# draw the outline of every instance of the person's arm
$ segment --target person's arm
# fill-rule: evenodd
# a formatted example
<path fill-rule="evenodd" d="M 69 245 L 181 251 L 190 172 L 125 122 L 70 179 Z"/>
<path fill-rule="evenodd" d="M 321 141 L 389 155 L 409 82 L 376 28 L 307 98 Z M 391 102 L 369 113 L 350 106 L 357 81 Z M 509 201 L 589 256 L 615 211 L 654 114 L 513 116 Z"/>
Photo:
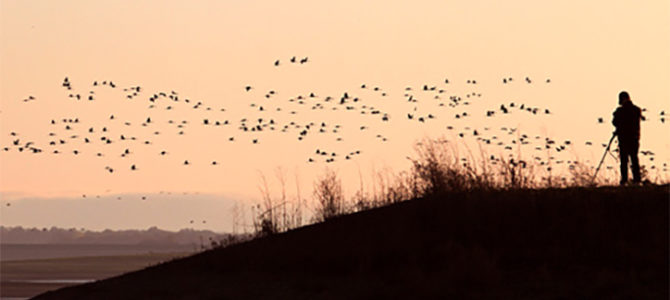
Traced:
<path fill-rule="evenodd" d="M 619 109 L 617 109 L 613 114 L 612 124 L 616 127 L 614 128 L 618 128 L 620 124 Z"/>
<path fill-rule="evenodd" d="M 619 107 L 614 111 L 613 116 L 612 124 L 614 125 L 615 129 L 613 133 L 613 134 L 618 136 L 620 132 L 618 132 L 624 128 L 626 124 L 624 124 L 625 120 L 623 116 L 625 112 L 623 111 L 622 107 Z"/>

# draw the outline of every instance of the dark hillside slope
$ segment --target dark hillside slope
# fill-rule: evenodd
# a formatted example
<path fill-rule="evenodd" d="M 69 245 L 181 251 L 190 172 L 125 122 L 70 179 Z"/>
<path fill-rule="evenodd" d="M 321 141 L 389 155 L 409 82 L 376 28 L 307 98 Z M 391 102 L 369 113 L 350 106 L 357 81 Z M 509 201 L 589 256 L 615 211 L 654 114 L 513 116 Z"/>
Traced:
<path fill-rule="evenodd" d="M 320 224 L 226 248 L 214 250 L 102 281 L 66 288 L 41 295 L 35 299 L 408 299 L 412 298 L 497 299 L 668 299 L 669 209 L 670 188 L 666 185 L 635 188 L 560 189 L 464 193 L 410 201 L 342 217 Z"/>

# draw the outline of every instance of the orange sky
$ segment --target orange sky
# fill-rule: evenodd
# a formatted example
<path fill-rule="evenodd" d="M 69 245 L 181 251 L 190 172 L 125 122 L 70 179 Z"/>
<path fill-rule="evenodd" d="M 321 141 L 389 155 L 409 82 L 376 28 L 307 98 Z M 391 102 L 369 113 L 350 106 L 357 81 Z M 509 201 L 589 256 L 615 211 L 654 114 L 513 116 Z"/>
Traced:
<path fill-rule="evenodd" d="M 326 4 L 307 1 L 2 1 L 0 9 L 0 147 L 10 146 L 15 139 L 34 142 L 51 151 L 49 131 L 69 142 L 56 147 L 64 153 L 31 155 L 13 150 L 0 153 L 0 203 L 13 203 L 0 209 L 2 225 L 47 226 L 54 225 L 99 228 L 147 227 L 157 223 L 166 228 L 181 228 L 187 218 L 205 218 L 212 203 L 195 199 L 194 192 L 249 203 L 259 200 L 259 174 L 266 174 L 276 192 L 275 172 L 280 166 L 294 191 L 296 174 L 304 197 L 310 197 L 311 180 L 328 165 L 343 175 L 349 192 L 358 187 L 359 171 L 369 185 L 373 170 L 405 170 L 413 142 L 425 136 L 441 136 L 458 141 L 457 133 L 467 127 L 498 134 L 500 126 L 515 127 L 524 132 L 575 142 L 565 158 L 598 161 L 602 147 L 585 147 L 583 142 L 606 143 L 612 130 L 609 122 L 620 90 L 628 90 L 636 104 L 647 109 L 641 148 L 657 152 L 656 162 L 670 162 L 670 122 L 660 123 L 660 110 L 670 114 L 670 4 L 666 1 L 556 1 L 550 4 L 545 1 L 338 1 Z M 119 217 L 125 211 L 147 209 L 137 195 L 155 195 L 162 191 L 183 195 L 185 213 L 183 219 L 150 217 L 130 224 Z M 298 142 L 298 129 L 242 133 L 237 129 L 242 118 L 272 120 L 282 125 L 292 121 L 302 124 L 327 122 L 328 134 L 312 134 Z M 511 102 L 552 110 L 550 115 L 535 116 L 521 112 L 486 119 L 485 112 Z M 327 95 L 338 99 L 345 91 L 360 98 L 358 111 L 334 110 L 323 100 Z M 307 163 L 317 149 L 344 154 L 358 149 L 363 153 L 348 161 Z M 182 101 L 166 111 L 167 99 L 149 110 L 149 96 L 159 92 L 177 91 Z M 464 96 L 473 92 L 483 94 L 466 107 L 438 107 L 451 95 Z M 117 194 L 134 195 L 124 198 L 132 204 L 90 206 L 94 194 L 115 199 Z M 109 127 L 109 137 L 134 136 L 139 140 L 103 145 L 99 140 L 101 127 Z M 360 114 L 362 104 L 389 113 L 390 122 L 382 122 L 379 115 Z M 419 89 L 425 84 L 447 90 L 439 101 Z M 65 124 L 50 125 L 51 119 L 80 118 L 71 132 L 64 131 Z M 287 100 L 312 92 L 319 98 L 303 106 Z M 68 93 L 87 94 L 94 90 L 96 101 L 74 101 Z M 407 120 L 406 113 L 437 116 L 425 123 Z M 129 101 L 122 89 L 141 85 L 141 94 Z M 50 201 L 51 214 L 33 214 L 40 201 Z M 202 126 L 203 119 L 231 121 L 227 127 Z M 209 221 L 214 230 L 227 230 L 231 220 Z M 188 120 L 183 137 L 169 120 Z M 95 143 L 81 143 L 89 127 L 95 128 Z M 403 94 L 409 85 L 419 103 L 409 103 Z M 174 213 L 175 205 L 154 205 L 152 210 Z M 93 81 L 112 80 L 118 87 L 92 86 Z M 182 102 L 186 98 L 205 103 L 197 110 Z M 307 64 L 290 64 L 289 57 L 309 57 Z M 66 91 L 60 84 L 67 75 L 74 90 Z M 75 219 L 60 217 L 59 209 L 81 217 Z M 471 116 L 456 121 L 453 116 L 466 110 Z M 326 110 L 309 109 L 316 102 L 328 105 Z M 515 77 L 513 84 L 502 85 L 502 77 Z M 494 147 L 486 150 L 494 155 L 505 151 Z M 140 125 L 149 116 L 154 122 L 145 127 Z M 271 90 L 277 92 L 269 100 L 263 96 Z M 113 175 L 104 170 L 107 165 L 116 169 Z M 477 85 L 465 84 L 468 79 L 477 79 Z M 119 157 L 126 148 L 132 152 L 126 157 Z M 335 124 L 342 125 L 338 133 L 332 133 Z M 250 104 L 264 105 L 263 113 Z M 445 130 L 449 124 L 459 131 Z M 255 88 L 245 93 L 246 84 Z M 522 81 L 528 75 L 533 84 Z M 219 211 L 230 207 L 220 203 Z M 601 116 L 607 124 L 596 123 Z M 36 100 L 24 102 L 31 95 Z"/>

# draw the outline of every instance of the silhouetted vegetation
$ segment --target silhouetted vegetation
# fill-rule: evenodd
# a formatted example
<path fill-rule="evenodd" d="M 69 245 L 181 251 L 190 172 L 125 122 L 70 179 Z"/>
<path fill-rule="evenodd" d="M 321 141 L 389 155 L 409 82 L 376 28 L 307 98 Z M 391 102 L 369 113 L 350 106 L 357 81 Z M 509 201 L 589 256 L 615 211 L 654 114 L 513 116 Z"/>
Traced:
<path fill-rule="evenodd" d="M 425 138 L 415 145 L 415 157 L 408 157 L 412 164 L 409 170 L 395 174 L 387 170 L 375 173 L 371 191 L 365 190 L 362 185 L 347 202 L 340 178 L 335 171 L 327 168 L 321 177 L 314 179 L 312 222 L 322 222 L 343 214 L 362 211 L 413 199 L 435 197 L 463 192 L 506 191 L 518 190 L 524 192 L 534 189 L 607 186 L 617 182 L 615 172 L 600 172 L 598 177 L 592 177 L 595 167 L 576 160 L 559 173 L 553 165 L 538 161 L 525 160 L 521 153 L 505 157 L 490 155 L 481 150 L 476 156 L 466 147 L 467 155 L 461 155 L 458 145 L 442 138 L 434 139 Z M 302 202 L 299 195 L 292 202 L 287 199 L 284 174 L 278 171 L 277 175 L 281 188 L 280 197 L 272 197 L 265 177 L 261 175 L 261 184 L 262 203 L 253 207 L 255 236 L 266 236 L 294 229 L 302 225 Z M 643 180 L 650 184 L 666 184 L 668 179 L 659 175 L 651 179 L 643 165 L 641 171 Z"/>
<path fill-rule="evenodd" d="M 300 195 L 300 187 L 296 180 L 296 196 L 291 200 L 287 195 L 285 174 L 282 169 L 277 169 L 276 173 L 276 177 L 280 184 L 281 192 L 279 197 L 272 197 L 267 180 L 264 175 L 261 175 L 262 184 L 259 188 L 262 196 L 262 203 L 252 207 L 253 223 L 253 227 L 256 237 L 261 237 L 270 235 L 285 231 L 302 226 L 303 222 L 302 215 L 303 204 Z"/>
<path fill-rule="evenodd" d="M 337 178 L 337 174 L 331 170 L 327 170 L 323 177 L 317 179 L 314 185 L 314 197 L 317 203 L 316 213 L 315 217 L 317 221 L 326 221 L 342 214 L 345 212 L 345 204 L 341 181 Z"/>

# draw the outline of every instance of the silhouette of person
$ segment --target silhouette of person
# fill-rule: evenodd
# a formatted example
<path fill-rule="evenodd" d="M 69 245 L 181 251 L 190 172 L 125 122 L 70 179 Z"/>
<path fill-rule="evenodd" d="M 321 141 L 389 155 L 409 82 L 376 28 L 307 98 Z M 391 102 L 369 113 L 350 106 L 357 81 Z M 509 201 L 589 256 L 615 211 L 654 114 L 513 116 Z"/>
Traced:
<path fill-rule="evenodd" d="M 633 175 L 633 183 L 641 183 L 638 155 L 640 135 L 640 121 L 645 119 L 641 113 L 641 109 L 632 103 L 629 95 L 625 90 L 619 93 L 619 106 L 613 114 L 613 119 L 612 124 L 616 127 L 615 134 L 618 138 L 619 146 L 620 161 L 621 185 L 627 184 L 628 178 L 628 163 L 630 158 L 631 167 Z"/>

